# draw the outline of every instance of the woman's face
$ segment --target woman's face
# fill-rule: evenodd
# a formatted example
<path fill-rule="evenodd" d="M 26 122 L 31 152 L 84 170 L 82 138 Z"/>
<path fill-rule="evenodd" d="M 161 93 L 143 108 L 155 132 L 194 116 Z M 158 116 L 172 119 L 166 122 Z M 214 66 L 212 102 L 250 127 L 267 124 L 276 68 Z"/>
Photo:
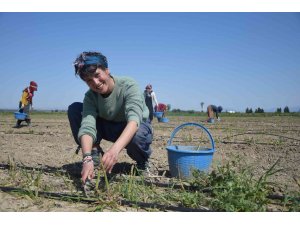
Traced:
<path fill-rule="evenodd" d="M 107 94 L 111 93 L 113 86 L 113 81 L 109 74 L 109 69 L 102 70 L 101 68 L 97 68 L 97 69 L 94 74 L 86 78 L 85 81 L 90 88 L 95 92 L 102 94 Z"/>

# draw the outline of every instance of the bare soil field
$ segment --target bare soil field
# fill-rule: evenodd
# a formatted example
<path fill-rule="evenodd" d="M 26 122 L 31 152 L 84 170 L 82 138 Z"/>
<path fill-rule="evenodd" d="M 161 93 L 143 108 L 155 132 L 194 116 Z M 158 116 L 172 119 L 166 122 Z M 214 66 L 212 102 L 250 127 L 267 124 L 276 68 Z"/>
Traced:
<path fill-rule="evenodd" d="M 80 192 L 80 171 L 81 153 L 75 154 L 77 146 L 73 139 L 66 114 L 61 113 L 43 114 L 32 114 L 32 127 L 24 126 L 18 129 L 14 128 L 15 120 L 12 114 L 2 113 L 0 117 L 0 187 L 0 211 L 66 211 L 91 211 L 91 205 L 84 202 L 65 201 L 61 198 L 33 197 L 29 195 L 19 195 L 14 192 L 14 188 L 24 188 L 24 180 L 28 188 L 38 185 L 44 192 L 65 193 L 75 193 Z M 213 124 L 203 123 L 205 117 L 185 116 L 179 117 L 169 116 L 169 123 L 158 123 L 156 119 L 153 120 L 154 136 L 152 146 L 153 152 L 151 160 L 160 176 L 169 176 L 169 168 L 166 149 L 167 143 L 174 128 L 184 123 L 191 122 L 199 123 L 208 128 L 215 142 L 215 150 L 211 170 L 239 156 L 253 169 L 253 173 L 258 177 L 267 170 L 279 159 L 278 167 L 284 169 L 270 178 L 279 185 L 273 191 L 279 195 L 290 191 L 299 192 L 300 180 L 300 117 L 294 116 L 250 117 L 224 117 L 221 122 L 217 122 Z M 134 162 L 129 158 L 124 150 L 120 155 L 118 164 L 114 167 L 113 174 L 123 174 Z M 198 136 L 205 139 L 205 135 L 195 128 L 183 130 L 179 143 L 197 141 Z M 118 211 L 139 211 L 127 204 L 118 207 Z M 111 143 L 103 141 L 101 146 L 105 150 Z M 210 145 L 209 140 L 202 142 Z M 39 180 L 38 184 L 33 183 Z"/>

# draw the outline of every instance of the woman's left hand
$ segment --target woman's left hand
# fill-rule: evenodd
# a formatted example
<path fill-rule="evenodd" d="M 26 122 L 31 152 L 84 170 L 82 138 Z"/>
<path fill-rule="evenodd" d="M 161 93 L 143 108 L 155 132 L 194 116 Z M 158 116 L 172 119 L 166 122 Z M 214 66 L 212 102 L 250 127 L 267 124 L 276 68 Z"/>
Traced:
<path fill-rule="evenodd" d="M 118 151 L 116 151 L 112 148 L 110 148 L 103 156 L 102 158 L 102 162 L 105 170 L 109 173 L 111 173 L 113 166 L 117 163 L 118 159 Z"/>

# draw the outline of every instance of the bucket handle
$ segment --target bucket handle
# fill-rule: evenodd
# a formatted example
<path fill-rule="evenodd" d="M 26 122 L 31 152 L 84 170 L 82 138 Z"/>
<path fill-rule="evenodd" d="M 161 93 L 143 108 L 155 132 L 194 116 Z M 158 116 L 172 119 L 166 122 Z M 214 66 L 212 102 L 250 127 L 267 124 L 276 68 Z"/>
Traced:
<path fill-rule="evenodd" d="M 195 123 L 185 123 L 175 128 L 171 135 L 170 139 L 168 141 L 168 145 L 170 146 L 174 137 L 178 131 L 184 127 L 189 126 L 194 126 L 198 127 L 202 129 L 207 133 L 212 145 L 212 149 L 215 149 L 214 141 L 211 134 L 210 133 L 207 128 L 202 125 Z"/>

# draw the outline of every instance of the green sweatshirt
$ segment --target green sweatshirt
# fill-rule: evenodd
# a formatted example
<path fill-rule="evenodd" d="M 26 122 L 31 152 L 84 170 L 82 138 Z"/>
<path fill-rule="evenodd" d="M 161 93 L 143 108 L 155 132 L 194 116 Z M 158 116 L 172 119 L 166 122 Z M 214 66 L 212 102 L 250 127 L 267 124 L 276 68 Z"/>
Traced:
<path fill-rule="evenodd" d="M 82 135 L 87 134 L 92 137 L 94 142 L 96 141 L 96 118 L 99 117 L 109 121 L 120 122 L 126 122 L 133 121 L 137 122 L 138 127 L 142 121 L 146 121 L 149 115 L 149 111 L 145 103 L 144 97 L 142 92 L 139 88 L 138 84 L 132 79 L 128 77 L 113 77 L 115 84 L 114 88 L 112 92 L 108 97 L 104 98 L 102 95 L 91 90 L 87 91 L 83 103 L 83 109 L 81 126 L 79 130 L 78 136 L 79 142 Z"/>

